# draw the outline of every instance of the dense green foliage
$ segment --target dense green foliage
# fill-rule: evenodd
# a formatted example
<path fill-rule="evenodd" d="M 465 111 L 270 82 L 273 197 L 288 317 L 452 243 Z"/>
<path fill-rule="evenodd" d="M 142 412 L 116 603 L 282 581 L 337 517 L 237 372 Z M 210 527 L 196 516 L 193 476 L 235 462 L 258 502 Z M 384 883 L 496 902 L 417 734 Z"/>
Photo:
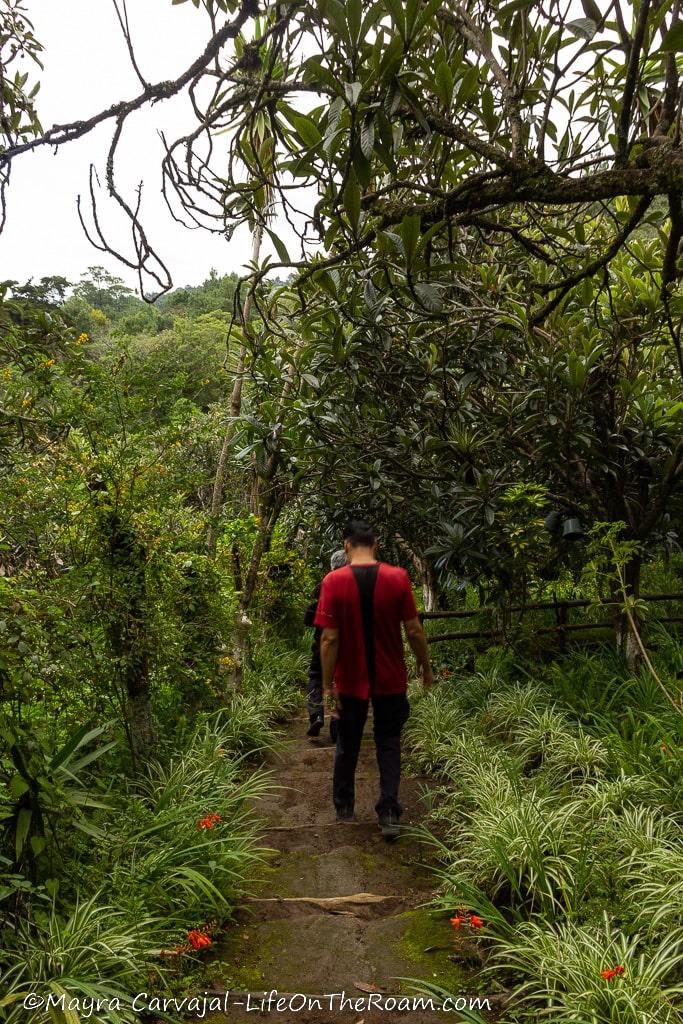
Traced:
<path fill-rule="evenodd" d="M 432 811 L 430 839 L 442 862 L 440 907 L 480 912 L 487 923 L 483 949 L 492 970 L 526 995 L 518 1015 L 594 1024 L 680 1021 L 681 671 L 678 648 L 641 600 L 643 587 L 679 591 L 683 463 L 681 27 L 677 0 L 581 0 L 583 15 L 557 2 L 484 3 L 198 0 L 211 34 L 201 54 L 177 79 L 148 84 L 135 66 L 141 92 L 89 117 L 44 131 L 37 116 L 40 51 L 23 0 L 0 0 L 0 207 L 4 216 L 9 178 L 29 150 L 66 144 L 107 123 L 115 125 L 103 191 L 131 222 L 133 252 L 114 252 L 101 232 L 96 189 L 81 221 L 97 244 L 139 275 L 141 297 L 101 266 L 72 283 L 60 276 L 4 284 L 0 300 L 0 917 L 9 937 L 0 956 L 11 987 L 0 1011 L 15 1020 L 29 979 L 74 992 L 123 991 L 150 975 L 159 986 L 175 985 L 187 934 L 227 920 L 260 857 L 248 801 L 268 783 L 248 762 L 295 700 L 301 603 L 350 514 L 363 514 L 379 525 L 384 552 L 409 566 L 428 606 L 491 607 L 476 624 L 503 626 L 508 645 L 499 662 L 419 700 L 412 726 L 413 762 L 444 781 Z M 144 232 L 144 210 L 121 194 L 114 166 L 129 116 L 189 89 L 197 129 L 164 144 L 162 188 L 175 217 L 228 238 L 238 225 L 253 232 L 246 279 L 215 272 L 199 287 L 177 288 Z M 611 610 L 617 650 L 552 660 L 553 645 L 531 644 L 521 613 L 530 601 L 556 596 L 589 600 L 591 621 Z M 456 663 L 447 647 L 437 656 L 446 671 L 472 667 L 476 643 Z M 276 219 L 287 218 L 301 242 L 299 255 L 286 250 Z M 136 53 L 126 19 L 116 7 L 133 65 Z M 571 517 L 582 525 L 565 539 L 561 523 Z M 624 975 L 600 977 L 615 962 Z"/>
<path fill-rule="evenodd" d="M 88 297 L 95 336 L 79 330 L 83 288 L 54 290 L 53 282 L 13 290 L 2 302 L 1 437 L 0 638 L 0 920 L 3 930 L 1 1009 L 10 1021 L 26 1018 L 21 999 L 38 984 L 53 992 L 110 999 L 152 984 L 161 992 L 180 982 L 179 964 L 195 955 L 185 936 L 195 928 L 211 935 L 229 916 L 262 859 L 251 805 L 270 782 L 248 759 L 275 741 L 274 727 L 296 704 L 306 658 L 297 652 L 298 624 L 311 578 L 280 532 L 262 564 L 263 598 L 255 627 L 259 636 L 239 693 L 228 685 L 235 590 L 230 544 L 245 556 L 256 527 L 239 461 L 232 463 L 233 503 L 216 562 L 205 555 L 206 501 L 221 432 L 220 404 L 226 393 L 224 308 L 203 311 L 223 294 L 215 276 L 194 293 L 195 311 L 179 314 L 158 332 L 129 335 L 119 328 L 129 314 L 116 279 Z M 279 626 L 275 642 L 262 634 L 271 624 Z M 200 827 L 207 815 L 220 815 L 212 826 Z M 284 573 L 291 584 L 273 585 Z"/>

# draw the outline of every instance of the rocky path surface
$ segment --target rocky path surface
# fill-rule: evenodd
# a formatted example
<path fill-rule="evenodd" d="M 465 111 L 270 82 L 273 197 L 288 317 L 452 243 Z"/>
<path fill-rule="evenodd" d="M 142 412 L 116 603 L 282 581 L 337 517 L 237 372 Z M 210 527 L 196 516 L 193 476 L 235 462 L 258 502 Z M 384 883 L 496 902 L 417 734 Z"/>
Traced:
<path fill-rule="evenodd" d="M 450 957 L 453 933 L 446 918 L 434 918 L 421 906 L 430 896 L 434 884 L 425 864 L 425 851 L 416 840 L 406 836 L 387 844 L 379 833 L 374 807 L 377 796 L 377 772 L 370 720 L 367 726 L 357 773 L 357 823 L 336 823 L 330 790 L 334 750 L 326 730 L 315 741 L 305 737 L 306 721 L 302 717 L 288 726 L 282 751 L 270 759 L 278 788 L 258 803 L 257 811 L 265 820 L 266 842 L 274 851 L 257 894 L 246 905 L 218 949 L 213 971 L 213 992 L 229 992 L 221 1019 L 235 1024 L 264 1019 L 282 1024 L 386 1024 L 390 1021 L 409 1021 L 413 1024 L 461 1020 L 459 1013 L 406 1007 L 398 1001 L 416 995 L 408 979 L 424 979 L 461 995 L 470 995 L 478 986 Z M 409 777 L 402 782 L 401 799 L 405 809 L 401 824 L 414 826 L 421 817 L 420 790 L 428 781 Z"/>

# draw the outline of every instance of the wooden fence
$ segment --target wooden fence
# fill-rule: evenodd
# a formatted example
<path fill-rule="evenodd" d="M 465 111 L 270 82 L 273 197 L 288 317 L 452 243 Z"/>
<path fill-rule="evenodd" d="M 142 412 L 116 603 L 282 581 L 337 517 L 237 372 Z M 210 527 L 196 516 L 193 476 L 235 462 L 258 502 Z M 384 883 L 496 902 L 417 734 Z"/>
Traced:
<path fill-rule="evenodd" d="M 556 600 L 551 602 L 534 602 L 509 608 L 508 613 L 519 613 L 521 617 L 531 611 L 555 611 L 555 625 L 551 626 L 536 627 L 531 631 L 533 635 L 557 634 L 561 649 L 565 646 L 567 634 L 574 632 L 587 632 L 593 630 L 614 629 L 613 621 L 598 623 L 570 623 L 569 618 L 571 610 L 595 606 L 596 602 L 585 600 Z M 492 630 L 461 631 L 427 636 L 429 644 L 447 641 L 486 639 L 496 639 L 506 636 L 506 631 L 501 628 Z M 463 610 L 428 612 L 421 613 L 421 620 L 452 619 L 465 619 L 474 617 L 484 613 L 495 613 L 501 611 L 493 606 L 485 606 L 472 610 Z M 678 602 L 683 601 L 683 593 L 669 594 L 643 595 L 642 600 L 646 602 L 658 602 L 665 601 Z M 683 623 L 683 616 L 660 617 L 657 622 L 677 624 Z M 601 606 L 619 606 L 622 602 L 600 602 Z"/>

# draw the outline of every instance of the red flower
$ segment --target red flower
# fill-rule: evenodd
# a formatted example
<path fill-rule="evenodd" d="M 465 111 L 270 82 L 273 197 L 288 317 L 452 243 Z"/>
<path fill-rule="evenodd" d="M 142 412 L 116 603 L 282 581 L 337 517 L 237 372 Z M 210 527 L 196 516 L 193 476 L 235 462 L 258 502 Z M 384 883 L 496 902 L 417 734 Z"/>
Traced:
<path fill-rule="evenodd" d="M 213 828 L 215 823 L 221 821 L 221 816 L 215 813 L 211 813 L 206 816 L 198 820 L 196 827 L 198 830 L 209 829 Z"/>
<path fill-rule="evenodd" d="M 468 911 L 463 911 L 458 913 L 452 918 L 450 920 L 451 926 L 455 929 L 460 929 L 463 924 L 479 929 L 484 927 L 484 922 L 481 917 Z"/>
<path fill-rule="evenodd" d="M 442 668 L 440 672 L 441 676 L 444 678 L 449 678 L 452 674 L 451 670 L 447 668 Z"/>
<path fill-rule="evenodd" d="M 202 948 L 212 944 L 212 940 L 208 934 L 197 929 L 192 929 L 187 934 L 187 938 L 194 949 L 198 951 Z"/>
<path fill-rule="evenodd" d="M 621 965 L 617 965 L 611 968 L 605 969 L 600 972 L 601 977 L 607 980 L 611 980 L 614 977 L 618 975 L 622 975 L 626 969 Z"/>

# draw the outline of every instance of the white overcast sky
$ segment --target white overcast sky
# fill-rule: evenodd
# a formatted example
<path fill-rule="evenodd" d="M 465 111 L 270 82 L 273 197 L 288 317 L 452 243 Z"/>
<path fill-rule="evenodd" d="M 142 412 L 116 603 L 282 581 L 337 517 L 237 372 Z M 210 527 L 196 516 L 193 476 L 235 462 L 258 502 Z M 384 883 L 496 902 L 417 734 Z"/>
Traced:
<path fill-rule="evenodd" d="M 94 161 L 102 179 L 112 123 L 54 152 L 46 149 L 22 155 L 14 164 L 8 198 L 8 221 L 0 239 L 0 279 L 27 280 L 57 273 L 75 281 L 90 265 L 102 265 L 136 287 L 136 276 L 111 257 L 95 250 L 84 236 L 76 211 L 76 194 L 87 194 L 89 164 Z M 45 48 L 44 62 L 38 106 L 43 127 L 87 117 L 118 100 L 136 96 L 141 88 L 131 66 L 111 0 L 27 0 L 26 4 L 38 38 Z M 135 186 L 144 179 L 143 220 L 149 239 L 165 260 L 176 286 L 201 283 L 213 266 L 220 273 L 241 270 L 251 253 L 247 229 L 236 232 L 231 242 L 203 231 L 189 231 L 173 221 L 159 193 L 162 149 L 156 130 L 163 127 L 172 139 L 193 125 L 188 103 L 184 99 L 166 101 L 130 117 L 119 153 L 117 182 L 133 205 Z M 190 2 L 173 6 L 170 0 L 129 0 L 128 7 L 139 66 L 149 82 L 175 78 L 203 49 L 209 36 L 208 18 Z M 131 251 L 123 216 L 102 194 L 102 221 L 112 238 Z"/>

